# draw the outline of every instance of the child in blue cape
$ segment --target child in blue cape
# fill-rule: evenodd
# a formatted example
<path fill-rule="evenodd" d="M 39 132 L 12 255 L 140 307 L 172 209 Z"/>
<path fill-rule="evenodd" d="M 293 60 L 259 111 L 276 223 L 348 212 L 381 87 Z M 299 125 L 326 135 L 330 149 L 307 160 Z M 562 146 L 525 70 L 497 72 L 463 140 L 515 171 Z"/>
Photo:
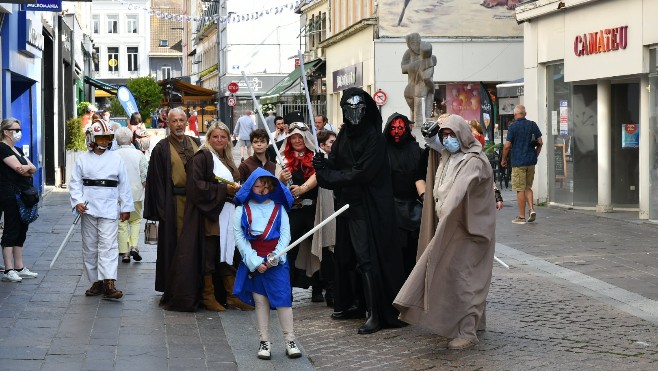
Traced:
<path fill-rule="evenodd" d="M 257 168 L 249 177 L 234 198 L 237 206 L 233 220 L 235 240 L 242 259 L 237 272 L 234 293 L 244 302 L 255 306 L 260 342 L 257 358 L 271 360 L 271 345 L 269 339 L 269 309 L 276 309 L 286 344 L 286 355 L 290 358 L 301 358 L 301 352 L 297 346 L 294 337 L 291 290 L 288 265 L 285 254 L 280 257 L 278 265 L 271 265 L 267 260 L 268 254 L 277 255 L 289 245 L 291 239 L 289 221 L 287 212 L 293 203 L 293 197 L 289 190 L 276 178 L 270 173 L 262 168 Z"/>

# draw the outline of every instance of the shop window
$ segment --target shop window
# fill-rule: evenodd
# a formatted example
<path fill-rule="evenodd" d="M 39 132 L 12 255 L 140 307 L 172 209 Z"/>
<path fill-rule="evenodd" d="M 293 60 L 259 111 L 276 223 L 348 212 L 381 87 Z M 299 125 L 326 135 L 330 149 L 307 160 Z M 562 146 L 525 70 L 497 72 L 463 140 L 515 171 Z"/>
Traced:
<path fill-rule="evenodd" d="M 107 58 L 108 64 L 108 71 L 111 72 L 118 72 L 119 56 L 119 48 L 117 47 L 109 47 L 107 48 L 108 54 Z"/>
<path fill-rule="evenodd" d="M 128 59 L 127 61 L 128 71 L 138 71 L 138 48 L 136 47 L 128 47 L 127 50 L 127 55 Z"/>
<path fill-rule="evenodd" d="M 118 15 L 108 15 L 107 18 L 107 33 L 114 34 L 118 33 Z"/>
<path fill-rule="evenodd" d="M 99 69 L 99 64 L 100 48 L 98 47 L 94 47 L 92 56 L 93 68 L 94 72 L 99 72 L 100 68 Z"/>
<path fill-rule="evenodd" d="M 131 33 L 135 34 L 138 33 L 138 20 L 137 15 L 128 15 L 127 18 L 127 33 Z"/>

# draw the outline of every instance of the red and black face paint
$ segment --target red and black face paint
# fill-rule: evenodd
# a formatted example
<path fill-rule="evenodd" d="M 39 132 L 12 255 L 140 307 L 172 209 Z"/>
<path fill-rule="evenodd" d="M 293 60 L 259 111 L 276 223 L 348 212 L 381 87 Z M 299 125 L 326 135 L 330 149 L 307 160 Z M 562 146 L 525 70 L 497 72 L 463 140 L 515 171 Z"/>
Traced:
<path fill-rule="evenodd" d="M 396 143 L 400 142 L 402 136 L 403 136 L 407 129 L 406 128 L 405 121 L 400 118 L 395 118 L 391 123 L 389 127 L 389 133 Z"/>

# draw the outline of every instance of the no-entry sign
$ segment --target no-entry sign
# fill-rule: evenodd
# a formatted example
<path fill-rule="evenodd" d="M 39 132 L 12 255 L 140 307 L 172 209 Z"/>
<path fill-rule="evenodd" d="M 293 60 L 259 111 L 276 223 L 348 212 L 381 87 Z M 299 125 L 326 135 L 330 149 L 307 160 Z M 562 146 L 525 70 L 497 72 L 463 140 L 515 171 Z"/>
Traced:
<path fill-rule="evenodd" d="M 385 104 L 387 101 L 387 96 L 385 92 L 381 90 L 379 90 L 373 94 L 373 98 L 376 104 L 380 106 Z"/>
<path fill-rule="evenodd" d="M 227 104 L 232 107 L 234 107 L 235 106 L 237 102 L 235 97 L 229 97 L 227 100 Z"/>

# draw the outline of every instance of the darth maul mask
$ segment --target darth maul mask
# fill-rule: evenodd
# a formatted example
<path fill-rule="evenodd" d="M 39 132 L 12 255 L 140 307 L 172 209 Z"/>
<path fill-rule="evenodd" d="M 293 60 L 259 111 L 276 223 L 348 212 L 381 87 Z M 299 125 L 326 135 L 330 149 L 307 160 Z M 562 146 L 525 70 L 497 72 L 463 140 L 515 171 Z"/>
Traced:
<path fill-rule="evenodd" d="M 391 123 L 389 127 L 389 134 L 393 139 L 395 143 L 399 143 L 401 139 L 406 131 L 406 126 L 404 121 L 400 118 L 395 118 Z"/>
<path fill-rule="evenodd" d="M 365 118 L 366 112 L 366 103 L 364 99 L 359 95 L 354 95 L 347 100 L 342 107 L 344 122 L 350 125 L 356 126 L 361 124 Z"/>

